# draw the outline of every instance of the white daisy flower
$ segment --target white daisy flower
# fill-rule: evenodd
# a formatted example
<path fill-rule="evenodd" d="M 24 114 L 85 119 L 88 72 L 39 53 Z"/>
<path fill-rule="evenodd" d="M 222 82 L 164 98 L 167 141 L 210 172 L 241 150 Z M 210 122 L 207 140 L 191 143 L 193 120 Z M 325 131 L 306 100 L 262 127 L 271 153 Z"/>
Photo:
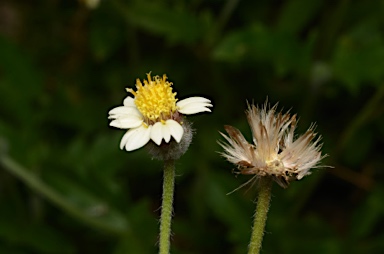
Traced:
<path fill-rule="evenodd" d="M 156 75 L 152 80 L 150 73 L 146 75 L 148 80 L 143 80 L 144 86 L 138 78 L 136 81 L 136 91 L 130 88 L 126 89 L 135 97 L 126 97 L 123 102 L 123 106 L 116 107 L 109 111 L 109 119 L 114 119 L 110 122 L 110 126 L 122 129 L 128 129 L 120 143 L 120 148 L 128 151 L 132 151 L 141 148 L 151 140 L 159 147 L 162 142 L 169 143 L 173 138 L 178 144 L 183 137 L 184 131 L 182 125 L 183 115 L 188 115 L 203 112 L 212 112 L 208 107 L 212 107 L 211 100 L 201 97 L 192 97 L 178 101 L 176 94 L 172 92 L 172 82 L 168 82 L 165 74 L 162 78 Z"/>
<path fill-rule="evenodd" d="M 286 188 L 291 180 L 299 180 L 303 177 L 310 174 L 310 169 L 318 167 L 321 159 L 325 157 L 321 155 L 321 144 L 319 144 L 321 137 L 315 138 L 317 134 L 313 132 L 314 124 L 309 128 L 304 135 L 295 138 L 294 133 L 296 126 L 296 115 L 276 113 L 277 105 L 267 110 L 267 103 L 261 109 L 253 105 L 250 106 L 246 112 L 248 121 L 252 131 L 253 137 L 253 144 L 248 143 L 239 130 L 231 126 L 224 126 L 229 136 L 227 136 L 221 133 L 228 143 L 219 142 L 224 149 L 223 156 L 230 162 L 236 165 L 240 174 L 252 174 L 258 176 L 271 176 L 281 186 Z"/>

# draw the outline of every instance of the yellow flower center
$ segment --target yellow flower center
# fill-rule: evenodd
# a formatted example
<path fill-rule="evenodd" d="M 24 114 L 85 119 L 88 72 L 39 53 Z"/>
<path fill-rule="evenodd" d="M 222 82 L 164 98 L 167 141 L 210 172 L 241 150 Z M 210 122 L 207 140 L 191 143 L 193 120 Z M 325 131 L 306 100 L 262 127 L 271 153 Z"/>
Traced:
<path fill-rule="evenodd" d="M 154 76 L 152 81 L 150 73 L 146 75 L 148 80 L 143 80 L 144 86 L 138 78 L 136 81 L 136 86 L 137 90 L 136 92 L 132 89 L 127 89 L 128 92 L 132 93 L 135 97 L 135 104 L 144 117 L 148 120 L 156 122 L 157 121 L 162 121 L 170 118 L 172 114 L 176 111 L 176 103 L 177 99 L 175 97 L 176 93 L 172 93 L 172 82 L 168 82 L 165 73 L 161 79 L 159 76 Z"/>

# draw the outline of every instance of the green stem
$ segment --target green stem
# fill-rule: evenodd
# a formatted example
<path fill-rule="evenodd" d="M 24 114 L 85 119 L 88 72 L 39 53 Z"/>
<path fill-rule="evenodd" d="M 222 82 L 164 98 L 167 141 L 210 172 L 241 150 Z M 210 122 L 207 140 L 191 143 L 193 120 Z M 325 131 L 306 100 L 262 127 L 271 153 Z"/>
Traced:
<path fill-rule="evenodd" d="M 267 215 L 269 208 L 271 196 L 272 183 L 272 179 L 269 177 L 261 177 L 258 184 L 259 190 L 256 209 L 255 214 L 254 223 L 252 231 L 251 241 L 249 247 L 248 254 L 257 254 L 260 252 L 264 233 L 264 230 L 267 218 Z"/>
<path fill-rule="evenodd" d="M 170 243 L 171 227 L 171 223 L 173 207 L 174 186 L 175 172 L 174 160 L 165 161 L 164 174 L 163 187 L 162 206 L 161 210 L 160 227 L 159 254 L 168 254 L 170 251 Z"/>

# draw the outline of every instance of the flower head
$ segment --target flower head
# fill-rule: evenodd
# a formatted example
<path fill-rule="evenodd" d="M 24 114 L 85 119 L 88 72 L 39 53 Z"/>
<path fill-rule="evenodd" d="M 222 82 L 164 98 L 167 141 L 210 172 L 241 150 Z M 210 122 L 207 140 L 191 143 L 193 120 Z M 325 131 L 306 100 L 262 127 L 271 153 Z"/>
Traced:
<path fill-rule="evenodd" d="M 310 174 L 310 169 L 318 167 L 320 161 L 324 156 L 321 155 L 321 144 L 319 144 L 321 137 L 315 138 L 314 125 L 309 128 L 304 135 L 295 138 L 294 133 L 297 124 L 296 115 L 291 116 L 289 113 L 284 114 L 276 112 L 277 104 L 270 109 L 266 103 L 261 109 L 251 104 L 246 112 L 247 118 L 253 134 L 253 144 L 248 143 L 239 130 L 231 126 L 224 126 L 229 136 L 221 133 L 228 143 L 220 142 L 220 144 L 224 149 L 223 156 L 230 162 L 236 165 L 239 174 L 250 174 L 258 176 L 270 176 L 281 186 L 286 188 L 292 180 L 299 180 L 303 177 Z"/>
<path fill-rule="evenodd" d="M 134 96 L 127 96 L 123 102 L 123 106 L 116 107 L 109 111 L 109 119 L 114 119 L 110 122 L 110 126 L 128 130 L 123 137 L 120 143 L 120 148 L 129 151 L 135 150 L 144 146 L 151 140 L 158 146 L 164 143 L 170 143 L 172 138 L 179 144 L 182 140 L 185 131 L 183 125 L 183 115 L 195 114 L 202 112 L 212 112 L 208 107 L 212 107 L 211 100 L 201 97 L 192 97 L 178 101 L 176 94 L 172 90 L 172 83 L 167 81 L 166 74 L 162 77 L 156 76 L 152 78 L 150 74 L 147 74 L 147 80 L 143 80 L 143 84 L 138 78 L 136 81 L 136 91 L 129 88 L 126 90 Z"/>

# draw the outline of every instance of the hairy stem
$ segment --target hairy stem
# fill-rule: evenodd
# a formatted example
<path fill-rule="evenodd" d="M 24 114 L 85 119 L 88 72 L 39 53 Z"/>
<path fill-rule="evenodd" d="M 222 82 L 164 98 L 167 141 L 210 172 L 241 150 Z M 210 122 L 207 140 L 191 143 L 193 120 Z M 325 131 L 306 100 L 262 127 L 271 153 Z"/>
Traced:
<path fill-rule="evenodd" d="M 162 202 L 160 224 L 160 229 L 159 252 L 161 254 L 169 254 L 170 250 L 171 222 L 173 209 L 174 184 L 175 174 L 175 168 L 173 160 L 165 161 L 164 173 Z"/>
<path fill-rule="evenodd" d="M 265 226 L 267 218 L 267 215 L 269 208 L 271 196 L 272 183 L 272 179 L 269 177 L 261 177 L 259 180 L 259 191 L 257 199 L 257 203 L 256 208 L 254 222 L 251 239 L 249 246 L 248 254 L 256 254 L 260 253 L 264 231 Z"/>

